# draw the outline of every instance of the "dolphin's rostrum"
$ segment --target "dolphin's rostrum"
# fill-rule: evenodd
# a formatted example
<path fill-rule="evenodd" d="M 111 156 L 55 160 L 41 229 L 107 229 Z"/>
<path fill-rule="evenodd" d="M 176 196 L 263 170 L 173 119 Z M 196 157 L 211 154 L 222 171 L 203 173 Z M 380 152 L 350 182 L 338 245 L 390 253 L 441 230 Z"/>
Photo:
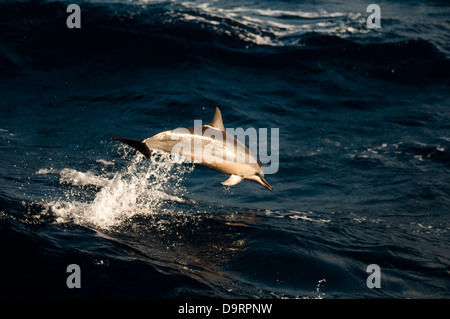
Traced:
<path fill-rule="evenodd" d="M 128 145 L 140 151 L 146 158 L 150 158 L 151 154 L 151 150 L 157 150 L 181 156 L 189 159 L 197 163 L 231 176 L 221 184 L 229 186 L 235 185 L 245 179 L 251 180 L 262 185 L 272 191 L 273 189 L 264 178 L 264 174 L 259 161 L 253 153 L 233 136 L 227 133 L 223 124 L 220 108 L 216 107 L 214 116 L 211 122 L 206 125 L 183 128 L 161 132 L 152 137 L 146 139 L 141 142 L 136 140 L 121 138 L 113 138 L 113 140 L 119 141 Z"/>

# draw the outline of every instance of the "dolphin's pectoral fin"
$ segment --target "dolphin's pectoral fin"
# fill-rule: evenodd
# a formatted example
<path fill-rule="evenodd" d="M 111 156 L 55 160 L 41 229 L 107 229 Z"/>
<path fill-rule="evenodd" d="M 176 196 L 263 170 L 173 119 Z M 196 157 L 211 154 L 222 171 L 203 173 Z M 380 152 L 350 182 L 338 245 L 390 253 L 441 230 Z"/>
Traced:
<path fill-rule="evenodd" d="M 222 182 L 221 183 L 221 184 L 229 186 L 235 185 L 237 184 L 243 180 L 243 177 L 241 176 L 235 175 L 231 175 L 228 179 Z"/>
<path fill-rule="evenodd" d="M 112 138 L 113 140 L 121 142 L 130 146 L 136 149 L 142 153 L 147 159 L 149 159 L 151 155 L 151 151 L 144 142 L 141 142 L 136 140 L 121 138 Z"/>

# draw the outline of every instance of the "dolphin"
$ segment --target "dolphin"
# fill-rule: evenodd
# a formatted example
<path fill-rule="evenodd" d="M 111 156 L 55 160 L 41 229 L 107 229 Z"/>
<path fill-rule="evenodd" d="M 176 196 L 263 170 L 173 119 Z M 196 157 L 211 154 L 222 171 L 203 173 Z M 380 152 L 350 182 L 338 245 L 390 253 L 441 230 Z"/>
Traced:
<path fill-rule="evenodd" d="M 262 185 L 272 191 L 273 189 L 265 179 L 261 164 L 255 155 L 244 145 L 233 136 L 226 132 L 223 122 L 220 109 L 217 106 L 212 121 L 206 125 L 190 127 L 164 131 L 142 141 L 123 138 L 112 138 L 113 140 L 121 142 L 130 146 L 138 150 L 147 158 L 151 157 L 151 150 L 156 150 L 180 156 L 230 176 L 230 177 L 221 184 L 229 186 L 236 185 L 244 179 L 250 180 Z"/>

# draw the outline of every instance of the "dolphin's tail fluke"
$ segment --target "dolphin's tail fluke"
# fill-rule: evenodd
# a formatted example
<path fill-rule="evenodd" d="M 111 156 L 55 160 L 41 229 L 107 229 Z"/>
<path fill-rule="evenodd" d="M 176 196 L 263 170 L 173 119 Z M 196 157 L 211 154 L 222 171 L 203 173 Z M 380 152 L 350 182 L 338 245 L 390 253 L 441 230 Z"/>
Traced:
<path fill-rule="evenodd" d="M 147 159 L 149 159 L 151 155 L 151 151 L 144 142 L 139 141 L 130 139 L 122 138 L 112 138 L 113 140 L 121 142 L 130 146 L 136 149 L 142 153 Z"/>

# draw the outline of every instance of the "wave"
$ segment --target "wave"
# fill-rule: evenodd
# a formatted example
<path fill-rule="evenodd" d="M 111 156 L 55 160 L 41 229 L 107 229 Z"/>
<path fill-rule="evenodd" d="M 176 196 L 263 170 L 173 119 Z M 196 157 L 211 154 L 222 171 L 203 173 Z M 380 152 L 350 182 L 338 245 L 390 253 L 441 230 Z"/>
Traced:
<path fill-rule="evenodd" d="M 422 143 L 417 141 L 403 144 L 399 146 L 399 150 L 408 155 L 412 156 L 416 159 L 422 162 L 429 160 L 448 167 L 450 166 L 450 152 L 448 142 L 443 139 L 438 139 L 429 143 Z"/>
<path fill-rule="evenodd" d="M 357 12 L 337 12 L 265 9 L 246 7 L 219 7 L 204 2 L 119 2 L 109 3 L 91 1 L 82 3 L 82 29 L 71 30 L 66 27 L 66 4 L 59 2 L 0 3 L 0 71 L 30 73 L 34 71 L 83 66 L 81 73 L 87 70 L 108 73 L 130 68 L 161 67 L 186 67 L 207 63 L 218 63 L 256 68 L 268 68 L 277 69 L 281 67 L 310 70 L 312 66 L 319 65 L 323 62 L 339 65 L 365 76 L 391 79 L 395 81 L 426 81 L 450 77 L 446 71 L 450 65 L 450 61 L 432 42 L 419 38 L 406 39 L 389 35 L 384 39 L 367 28 L 364 16 Z M 323 64 L 321 72 L 327 72 L 328 66 Z M 15 21 L 8 24 L 3 21 Z M 389 55 L 389 63 L 385 63 Z"/>
<path fill-rule="evenodd" d="M 359 13 L 332 12 L 330 13 L 324 10 L 307 12 L 299 10 L 286 10 L 253 8 L 240 6 L 232 8 L 217 7 L 210 3 L 196 2 L 182 2 L 183 9 L 193 10 L 181 16 L 185 19 L 208 24 L 218 31 L 221 26 L 227 33 L 250 43 L 259 45 L 282 46 L 297 44 L 298 37 L 304 34 L 313 32 L 324 34 L 345 36 L 357 33 L 367 33 L 370 31 L 366 26 L 364 17 Z M 201 15 L 201 19 L 197 18 Z"/>

